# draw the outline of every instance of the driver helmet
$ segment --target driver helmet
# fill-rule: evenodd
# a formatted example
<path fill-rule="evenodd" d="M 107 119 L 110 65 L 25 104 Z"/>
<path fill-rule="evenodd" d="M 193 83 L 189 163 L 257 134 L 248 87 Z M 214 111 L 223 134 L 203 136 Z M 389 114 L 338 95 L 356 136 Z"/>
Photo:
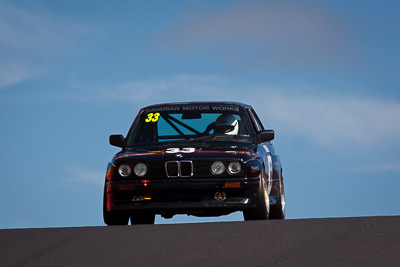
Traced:
<path fill-rule="evenodd" d="M 217 134 L 236 135 L 238 134 L 239 129 L 239 125 L 238 121 L 233 115 L 229 114 L 223 114 L 218 117 L 215 123 L 215 131 Z"/>

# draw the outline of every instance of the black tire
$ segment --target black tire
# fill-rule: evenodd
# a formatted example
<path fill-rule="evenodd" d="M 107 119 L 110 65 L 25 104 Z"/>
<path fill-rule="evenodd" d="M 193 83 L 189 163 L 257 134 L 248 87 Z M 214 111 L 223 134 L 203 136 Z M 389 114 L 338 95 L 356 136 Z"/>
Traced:
<path fill-rule="evenodd" d="M 103 201 L 103 219 L 105 224 L 110 226 L 111 225 L 127 225 L 129 221 L 129 215 L 122 212 L 114 211 L 107 211 L 107 199 L 106 186 L 104 190 Z"/>
<path fill-rule="evenodd" d="M 270 206 L 270 219 L 285 219 L 285 193 L 284 188 L 283 177 L 281 176 L 279 187 L 279 193 L 276 204 Z"/>
<path fill-rule="evenodd" d="M 243 212 L 243 216 L 245 221 L 252 220 L 267 220 L 269 217 L 269 206 L 270 208 L 269 199 L 267 185 L 263 174 L 261 181 L 257 194 L 257 204 L 256 208 L 244 210 Z"/>
<path fill-rule="evenodd" d="M 143 224 L 154 224 L 155 222 L 155 214 L 150 212 L 136 212 L 132 214 L 131 213 L 130 220 L 131 218 L 131 223 L 132 225 Z"/>

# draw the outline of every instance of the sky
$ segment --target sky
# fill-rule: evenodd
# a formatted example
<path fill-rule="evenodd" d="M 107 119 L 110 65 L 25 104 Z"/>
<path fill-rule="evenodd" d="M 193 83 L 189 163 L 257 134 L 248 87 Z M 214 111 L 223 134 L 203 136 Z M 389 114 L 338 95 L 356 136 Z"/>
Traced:
<path fill-rule="evenodd" d="M 400 89 L 400 19 L 397 13 L 400 7 L 399 1 L 315 1 L 309 0 L 287 1 L 98 1 L 0 0 L 0 162 L 2 182 L 0 228 L 76 227 L 104 225 L 102 218 L 102 198 L 106 165 L 119 149 L 108 144 L 110 134 L 126 134 L 139 109 L 150 104 L 187 101 L 238 101 L 252 105 L 266 128 L 275 130 L 274 146 L 282 161 L 286 195 L 287 219 L 400 215 Z M 227 216 L 204 218 L 182 215 L 167 220 L 156 216 L 156 224 L 231 221 L 243 221 L 242 214 L 238 212 Z"/>

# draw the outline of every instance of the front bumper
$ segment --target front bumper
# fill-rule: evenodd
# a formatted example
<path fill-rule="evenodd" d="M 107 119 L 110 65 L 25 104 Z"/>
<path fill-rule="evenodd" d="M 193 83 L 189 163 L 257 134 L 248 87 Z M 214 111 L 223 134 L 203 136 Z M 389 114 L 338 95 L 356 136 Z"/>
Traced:
<path fill-rule="evenodd" d="M 250 208 L 254 208 L 256 204 L 257 193 L 260 181 L 260 177 L 246 177 L 248 178 L 210 179 L 182 179 L 156 180 L 113 180 L 106 183 L 107 207 L 107 211 L 123 211 L 148 210 L 152 212 L 161 214 L 166 212 L 177 213 L 196 213 L 196 211 L 225 210 L 229 212 Z"/>

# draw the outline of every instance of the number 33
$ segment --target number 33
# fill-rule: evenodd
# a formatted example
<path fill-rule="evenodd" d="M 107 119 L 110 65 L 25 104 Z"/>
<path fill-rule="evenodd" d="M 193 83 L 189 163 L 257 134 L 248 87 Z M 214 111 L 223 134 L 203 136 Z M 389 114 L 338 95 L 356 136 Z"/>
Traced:
<path fill-rule="evenodd" d="M 147 118 L 145 120 L 146 123 L 153 122 L 157 122 L 159 118 L 160 114 L 161 113 L 149 113 L 147 116 Z"/>

